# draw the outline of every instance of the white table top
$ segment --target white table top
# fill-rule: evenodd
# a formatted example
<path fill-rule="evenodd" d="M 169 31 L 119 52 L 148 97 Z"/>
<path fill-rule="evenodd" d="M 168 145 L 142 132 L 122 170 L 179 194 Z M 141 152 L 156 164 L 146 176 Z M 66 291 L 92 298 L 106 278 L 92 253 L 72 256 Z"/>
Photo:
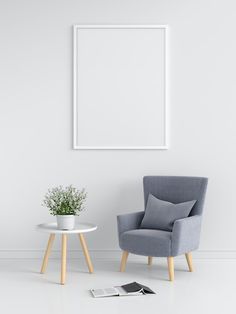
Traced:
<path fill-rule="evenodd" d="M 45 223 L 37 225 L 37 230 L 43 232 L 47 233 L 60 234 L 72 234 L 81 233 L 85 233 L 93 231 L 97 229 L 97 226 L 93 224 L 89 223 L 76 223 L 74 229 L 70 230 L 61 230 L 57 228 L 57 223 L 55 222 L 53 223 Z"/>

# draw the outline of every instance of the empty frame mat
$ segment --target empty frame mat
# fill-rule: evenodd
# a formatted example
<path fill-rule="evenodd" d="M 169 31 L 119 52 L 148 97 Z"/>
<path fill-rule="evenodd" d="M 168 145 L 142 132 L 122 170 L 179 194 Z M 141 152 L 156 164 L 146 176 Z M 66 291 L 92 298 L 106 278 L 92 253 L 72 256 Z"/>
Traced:
<path fill-rule="evenodd" d="M 167 149 L 166 136 L 166 26 L 85 26 L 75 25 L 74 30 L 74 149 Z"/>

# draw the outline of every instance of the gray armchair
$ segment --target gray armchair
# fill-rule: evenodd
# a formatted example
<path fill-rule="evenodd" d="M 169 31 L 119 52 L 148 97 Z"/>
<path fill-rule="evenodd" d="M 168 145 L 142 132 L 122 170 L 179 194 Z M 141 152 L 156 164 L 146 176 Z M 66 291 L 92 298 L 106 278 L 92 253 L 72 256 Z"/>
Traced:
<path fill-rule="evenodd" d="M 120 270 L 124 271 L 129 253 L 146 256 L 148 256 L 148 264 L 152 265 L 152 257 L 167 257 L 170 282 L 174 280 L 174 257 L 178 255 L 185 254 L 189 269 L 189 271 L 193 271 L 192 259 L 191 252 L 197 249 L 199 245 L 200 232 L 203 208 L 208 179 L 201 177 L 184 177 L 162 176 L 147 176 L 143 178 L 144 196 L 144 202 L 146 207 L 149 193 L 162 200 L 168 201 L 176 204 L 193 200 L 197 200 L 190 213 L 189 217 L 175 221 L 171 232 L 167 231 L 152 229 L 139 229 L 142 220 L 145 212 L 143 211 L 127 214 L 117 216 L 118 228 L 119 245 L 123 252 Z"/>

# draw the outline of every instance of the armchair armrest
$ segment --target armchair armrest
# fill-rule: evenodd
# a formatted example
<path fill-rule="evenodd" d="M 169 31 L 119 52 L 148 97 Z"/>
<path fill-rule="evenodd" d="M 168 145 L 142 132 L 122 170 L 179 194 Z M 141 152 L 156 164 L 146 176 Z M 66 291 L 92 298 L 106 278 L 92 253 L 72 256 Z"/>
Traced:
<path fill-rule="evenodd" d="M 173 227 L 172 234 L 172 246 L 171 248 L 172 256 L 175 256 L 189 252 L 190 252 L 197 249 L 199 245 L 200 236 L 201 224 L 202 217 L 198 215 L 194 215 L 183 219 L 176 220 Z"/>
<path fill-rule="evenodd" d="M 123 232 L 139 228 L 140 225 L 144 215 L 144 211 L 140 211 L 140 212 L 129 213 L 129 214 L 118 215 L 117 218 L 118 233 L 119 239 Z"/>

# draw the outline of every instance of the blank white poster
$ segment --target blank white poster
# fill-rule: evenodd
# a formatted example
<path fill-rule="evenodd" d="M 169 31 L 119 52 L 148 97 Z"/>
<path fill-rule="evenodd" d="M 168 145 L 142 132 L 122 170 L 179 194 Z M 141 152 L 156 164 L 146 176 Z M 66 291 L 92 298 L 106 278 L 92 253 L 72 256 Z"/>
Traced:
<path fill-rule="evenodd" d="M 75 25 L 74 30 L 74 149 L 167 149 L 166 134 L 166 26 L 160 26 L 83 26 Z"/>

